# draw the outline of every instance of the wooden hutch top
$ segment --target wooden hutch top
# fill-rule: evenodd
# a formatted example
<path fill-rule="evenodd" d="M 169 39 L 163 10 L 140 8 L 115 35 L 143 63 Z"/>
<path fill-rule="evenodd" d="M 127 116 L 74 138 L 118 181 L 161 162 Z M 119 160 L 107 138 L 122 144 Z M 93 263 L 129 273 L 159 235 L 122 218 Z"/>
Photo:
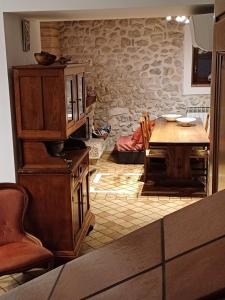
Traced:
<path fill-rule="evenodd" d="M 32 65 L 17 66 L 13 67 L 15 98 L 15 105 L 17 128 L 17 134 L 19 138 L 37 140 L 65 140 L 76 130 L 85 123 L 86 119 L 85 115 L 86 97 L 84 79 L 84 75 L 86 68 L 86 64 L 53 64 L 49 66 L 44 66 L 36 64 Z"/>

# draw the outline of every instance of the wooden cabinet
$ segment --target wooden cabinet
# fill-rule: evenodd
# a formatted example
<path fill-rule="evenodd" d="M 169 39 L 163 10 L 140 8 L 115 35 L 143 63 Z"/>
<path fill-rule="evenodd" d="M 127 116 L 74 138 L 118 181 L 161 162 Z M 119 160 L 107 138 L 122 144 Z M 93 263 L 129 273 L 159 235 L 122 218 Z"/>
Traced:
<path fill-rule="evenodd" d="M 81 206 L 82 204 L 80 194 L 81 196 L 81 188 L 80 183 L 77 183 L 72 189 L 72 210 L 73 228 L 73 235 L 75 238 L 75 240 L 77 236 L 81 227 L 82 222 L 81 221 Z"/>
<path fill-rule="evenodd" d="M 82 177 L 78 183 L 73 190 L 72 196 L 73 206 L 74 221 L 75 227 L 74 225 L 74 230 L 75 236 L 81 227 L 82 228 L 89 213 L 90 204 L 89 199 L 89 173 L 87 169 L 85 167 Z M 76 217 L 79 216 L 79 218 Z"/>
<path fill-rule="evenodd" d="M 225 39 L 223 38 L 225 29 L 225 8 L 224 1 L 216 1 L 215 5 L 216 15 L 217 15 L 215 24 L 214 29 L 214 38 L 213 59 L 212 82 L 211 113 L 210 136 L 210 175 L 209 177 L 210 181 L 210 185 L 209 194 L 214 193 L 223 189 L 225 189 Z"/>
<path fill-rule="evenodd" d="M 86 100 L 84 77 L 85 65 L 63 65 L 43 66 L 36 65 L 30 66 L 14 67 L 15 102 L 16 110 L 17 132 L 21 142 L 21 156 L 18 173 L 18 182 L 26 188 L 30 196 L 29 206 L 25 218 L 25 229 L 39 238 L 47 248 L 55 254 L 58 262 L 64 262 L 77 256 L 83 239 L 89 230 L 93 228 L 94 216 L 90 211 L 89 194 L 89 149 L 83 142 L 73 139 L 70 135 L 76 131 L 85 121 L 85 98 Z"/>
<path fill-rule="evenodd" d="M 15 91 L 16 113 L 17 131 L 18 137 L 26 139 L 64 140 L 79 127 L 85 123 L 86 92 L 84 76 L 85 70 L 85 65 L 78 65 L 72 64 L 70 65 L 59 65 L 47 66 L 35 65 L 14 67 L 14 85 Z"/>
<path fill-rule="evenodd" d="M 27 231 L 32 233 L 36 236 L 40 238 L 44 245 L 53 252 L 58 257 L 65 260 L 76 257 L 79 251 L 81 243 L 94 221 L 94 217 L 90 210 L 88 187 L 89 168 L 88 164 L 89 158 L 89 149 L 82 149 L 68 152 L 64 158 L 57 157 L 56 160 L 64 160 L 51 166 L 30 164 L 25 165 L 19 169 L 19 183 L 29 191 L 30 197 L 30 201 L 26 217 L 26 227 Z"/>

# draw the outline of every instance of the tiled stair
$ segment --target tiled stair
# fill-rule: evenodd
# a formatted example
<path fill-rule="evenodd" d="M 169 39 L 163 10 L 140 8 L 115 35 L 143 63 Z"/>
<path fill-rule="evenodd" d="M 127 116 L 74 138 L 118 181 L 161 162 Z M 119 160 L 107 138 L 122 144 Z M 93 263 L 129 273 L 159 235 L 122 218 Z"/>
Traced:
<path fill-rule="evenodd" d="M 223 299 L 225 284 L 225 217 L 225 191 L 222 191 L 165 217 L 130 234 L 100 249 L 83 256 L 28 283 L 2 296 L 1 300 L 13 299 L 20 300 L 29 300 L 32 291 L 32 299 L 52 299 L 56 300 L 61 299 L 91 299 L 95 300 L 99 299 L 110 300 L 118 299 L 165 300 Z M 220 298 L 207 297 L 218 292 L 220 290 Z"/>

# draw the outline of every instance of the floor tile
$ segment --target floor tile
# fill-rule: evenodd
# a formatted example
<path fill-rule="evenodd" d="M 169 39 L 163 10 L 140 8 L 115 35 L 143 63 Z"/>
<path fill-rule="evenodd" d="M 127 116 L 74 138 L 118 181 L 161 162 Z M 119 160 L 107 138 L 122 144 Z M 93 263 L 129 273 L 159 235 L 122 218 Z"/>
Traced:
<path fill-rule="evenodd" d="M 57 268 L 48 273 L 48 275 L 44 274 L 44 275 L 34 279 L 31 283 L 32 284 L 26 285 L 23 289 L 19 289 L 19 283 L 12 277 L 15 276 L 15 278 L 19 278 L 18 274 L 10 276 L 8 278 L 4 278 L 0 277 L 0 293 L 2 293 L 2 290 L 10 292 L 4 295 L 4 299 L 8 300 L 15 299 L 24 299 L 26 295 L 26 299 L 27 299 L 27 295 L 31 295 L 30 299 L 34 300 L 38 300 L 40 299 L 45 300 L 49 299 L 49 295 L 61 271 L 62 267 L 63 266 L 61 266 Z M 25 273 L 25 276 L 27 276 L 27 280 L 26 281 L 30 280 L 35 276 L 37 277 L 37 274 L 43 274 L 43 270 L 37 270 L 37 272 L 36 269 Z M 2 288 L 1 283 L 2 285 L 2 281 L 4 281 L 4 288 Z M 6 279 L 10 280 L 9 281 L 7 286 L 7 284 Z M 18 287 L 15 291 L 14 293 L 14 290 L 15 287 Z M 22 272 L 21 274 L 20 272 L 20 276 L 23 276 Z"/>
<path fill-rule="evenodd" d="M 124 165 L 114 163 L 110 157 L 109 153 L 104 153 L 95 166 L 96 172 L 90 178 L 90 186 L 91 190 L 90 197 L 92 211 L 95 215 L 96 221 L 93 231 L 87 236 L 82 244 L 80 254 L 81 255 L 91 252 L 96 249 L 100 248 L 106 244 L 118 239 L 141 227 L 145 226 L 160 218 L 201 199 L 201 198 L 149 196 L 140 196 L 143 184 L 140 180 L 141 175 L 136 174 L 143 174 L 143 165 Z M 31 279 L 31 277 L 19 274 L 14 276 L 4 276 L 0 277 L 0 294 L 15 287 L 16 286 Z M 97 174 L 101 174 L 100 180 L 95 184 L 94 180 Z"/>

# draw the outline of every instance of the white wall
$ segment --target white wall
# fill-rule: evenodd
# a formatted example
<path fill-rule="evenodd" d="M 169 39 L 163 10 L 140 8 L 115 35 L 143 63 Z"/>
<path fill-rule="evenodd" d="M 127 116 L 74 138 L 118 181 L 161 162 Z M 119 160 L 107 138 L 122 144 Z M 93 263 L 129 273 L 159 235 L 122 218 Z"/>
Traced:
<path fill-rule="evenodd" d="M 0 12 L 0 50 L 1 48 L 0 63 L 1 68 L 0 77 L 0 153 L 0 182 L 16 182 L 15 172 L 14 148 L 14 144 L 18 141 L 15 139 L 14 124 L 14 115 L 11 116 L 11 107 L 10 102 L 13 103 L 13 96 L 11 84 L 11 80 L 10 67 L 14 65 L 20 65 L 34 63 L 33 52 L 39 52 L 41 48 L 40 33 L 40 25 L 38 21 L 31 21 L 30 27 L 31 31 L 31 51 L 23 53 L 22 46 L 21 18 L 22 17 L 10 14 L 5 14 L 3 20 L 3 14 Z M 8 67 L 9 69 L 9 78 L 8 75 Z"/>
<path fill-rule="evenodd" d="M 40 33 L 40 22 L 36 20 L 30 20 L 30 27 L 31 47 L 30 51 L 26 52 L 22 51 L 22 34 L 21 25 L 22 17 L 17 15 L 8 13 L 4 15 L 5 32 L 7 59 L 7 63 L 8 67 L 16 65 L 32 64 L 36 62 L 35 61 L 33 53 L 36 52 L 40 52 L 41 48 Z"/>
<path fill-rule="evenodd" d="M 3 13 L 0 13 L 0 50 L 1 48 L 0 63 L 1 68 L 0 75 L 0 182 L 6 182 L 15 181 L 14 161 L 13 144 L 11 116 L 10 102 L 9 97 L 8 78 L 7 67 L 6 54 L 5 41 L 4 24 Z"/>
<path fill-rule="evenodd" d="M 212 0 L 128 0 L 92 0 L 48 0 L 50 1 L 42 0 L 37 1 L 23 0 L 0 0 L 0 9 L 5 12 L 32 11 L 64 10 L 69 10 L 76 9 L 74 10 L 87 9 L 105 9 L 116 8 L 139 7 L 147 7 L 161 5 L 180 5 L 203 4 L 212 4 L 215 2 Z"/>

